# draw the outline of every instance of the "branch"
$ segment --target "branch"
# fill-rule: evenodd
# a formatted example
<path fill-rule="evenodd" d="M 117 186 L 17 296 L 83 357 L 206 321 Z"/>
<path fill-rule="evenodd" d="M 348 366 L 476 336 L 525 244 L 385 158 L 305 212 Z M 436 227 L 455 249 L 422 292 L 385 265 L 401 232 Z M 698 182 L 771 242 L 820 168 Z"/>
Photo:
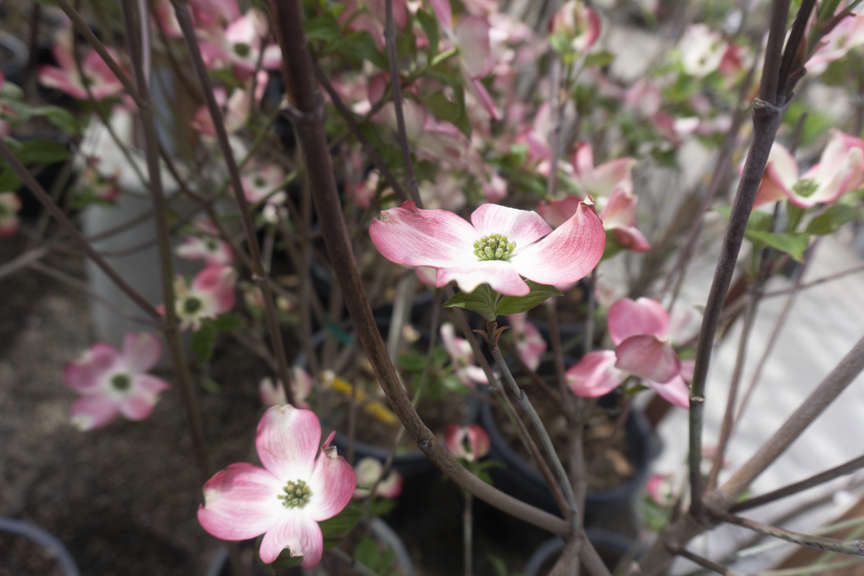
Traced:
<path fill-rule="evenodd" d="M 221 109 L 216 101 L 210 77 L 203 60 L 192 23 L 185 4 L 179 0 L 171 0 L 179 24 L 192 59 L 192 63 L 202 89 L 205 100 L 228 171 L 234 194 L 241 215 L 252 267 L 252 277 L 261 290 L 265 306 L 265 314 L 274 355 L 277 359 L 279 379 L 283 382 L 289 403 L 293 400 L 293 394 L 289 386 L 290 374 L 276 308 L 271 287 L 266 280 L 267 274 L 262 265 L 260 249 L 248 202 L 245 195 L 237 164 L 235 160 L 225 127 Z"/>
<path fill-rule="evenodd" d="M 493 506 L 527 522 L 557 534 L 568 535 L 571 528 L 566 521 L 516 499 L 491 486 L 464 469 L 418 415 L 399 379 L 374 320 L 355 261 L 340 204 L 328 149 L 322 125 L 320 100 L 315 91 L 314 73 L 308 53 L 299 0 L 271 0 L 276 32 L 283 54 L 283 74 L 297 113 L 294 117 L 295 129 L 306 159 L 310 183 L 315 191 L 314 200 L 322 232 L 335 275 L 342 288 L 348 310 L 356 329 L 358 338 L 393 409 L 422 451 L 441 471 L 469 493 Z"/>
<path fill-rule="evenodd" d="M 759 496 L 752 497 L 734 504 L 729 508 L 730 512 L 740 512 L 764 505 L 820 485 L 853 472 L 864 466 L 864 454 L 845 463 L 802 480 Z"/>
<path fill-rule="evenodd" d="M 724 485 L 720 487 L 718 496 L 728 502 L 732 501 L 799 437 L 803 432 L 846 388 L 864 369 L 864 337 L 856 344 L 780 428 L 774 434 L 746 463 L 742 465 Z"/>
<path fill-rule="evenodd" d="M 717 519 L 760 533 L 800 545 L 849 555 L 864 556 L 864 540 L 853 540 L 845 541 L 832 538 L 810 535 L 791 531 L 761 523 L 753 520 L 726 513 L 716 513 Z"/>

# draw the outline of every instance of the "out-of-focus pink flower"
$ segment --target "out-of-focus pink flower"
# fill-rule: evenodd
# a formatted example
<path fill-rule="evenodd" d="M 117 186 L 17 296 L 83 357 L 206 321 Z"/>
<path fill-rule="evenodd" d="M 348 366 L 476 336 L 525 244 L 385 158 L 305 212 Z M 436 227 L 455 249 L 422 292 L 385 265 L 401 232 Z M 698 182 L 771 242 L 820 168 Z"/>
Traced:
<path fill-rule="evenodd" d="M 864 141 L 837 130 L 832 130 L 829 139 L 819 161 L 800 177 L 797 164 L 791 153 L 778 142 L 773 145 L 754 205 L 757 206 L 786 198 L 795 205 L 804 208 L 809 208 L 821 203 L 830 204 L 835 202 L 846 193 L 856 189 L 864 182 Z"/>
<path fill-rule="evenodd" d="M 19 226 L 18 213 L 21 207 L 20 201 L 15 192 L 0 192 L 0 237 L 5 237 L 14 235 L 18 230 Z"/>
<path fill-rule="evenodd" d="M 384 36 L 386 16 L 386 4 L 384 0 L 345 0 L 345 9 L 340 13 L 339 18 L 340 23 L 347 23 L 349 29 L 357 31 L 367 31 L 375 41 L 378 48 L 383 51 L 385 44 Z M 404 29 L 407 23 L 407 8 L 405 0 L 393 0 L 393 11 L 394 23 L 398 30 Z"/>
<path fill-rule="evenodd" d="M 401 494 L 403 482 L 402 475 L 397 471 L 391 469 L 387 477 L 379 481 L 384 471 L 383 467 L 380 461 L 374 458 L 365 457 L 361 459 L 354 468 L 357 476 L 357 485 L 354 491 L 354 497 L 360 499 L 368 497 L 371 493 L 371 489 L 378 482 L 375 495 L 387 498 L 396 498 Z"/>
<path fill-rule="evenodd" d="M 650 245 L 642 233 L 635 227 L 635 213 L 637 202 L 636 196 L 625 186 L 617 186 L 606 201 L 601 214 L 605 229 L 613 232 L 618 243 L 628 249 L 638 252 L 650 251 Z"/>
<path fill-rule="evenodd" d="M 437 269 L 436 285 L 440 287 L 455 280 L 463 292 L 470 292 L 483 282 L 502 295 L 524 296 L 531 290 L 522 277 L 543 284 L 562 286 L 574 283 L 590 272 L 602 257 L 605 240 L 602 224 L 591 204 L 583 201 L 573 216 L 553 231 L 538 213 L 492 204 L 483 204 L 472 213 L 470 223 L 453 213 L 442 210 L 419 210 L 410 202 L 382 212 L 370 225 L 370 236 L 377 249 L 389 260 L 407 266 L 429 266 Z"/>
<path fill-rule="evenodd" d="M 265 377 L 259 383 L 259 397 L 262 403 L 266 406 L 274 406 L 288 403 L 286 393 L 281 381 Z"/>
<path fill-rule="evenodd" d="M 550 25 L 550 33 L 557 35 L 561 35 L 570 40 L 570 47 L 573 51 L 581 53 L 586 51 L 594 45 L 599 37 L 601 29 L 600 19 L 596 12 L 580 0 L 570 0 L 564 4 L 552 18 Z"/>
<path fill-rule="evenodd" d="M 462 16 L 454 26 L 450 0 L 430 0 L 440 26 L 445 33 L 450 43 L 459 50 L 460 66 L 466 85 L 486 111 L 496 120 L 501 120 L 502 116 L 481 80 L 492 72 L 495 66 L 495 59 L 491 49 L 490 36 L 490 25 L 487 18 L 470 14 Z"/>
<path fill-rule="evenodd" d="M 833 30 L 823 37 L 819 47 L 810 59 L 805 64 L 808 74 L 817 75 L 825 71 L 829 64 L 842 58 L 851 50 L 860 46 L 864 45 L 864 13 L 849 15 L 838 23 Z"/>
<path fill-rule="evenodd" d="M 89 430 L 105 426 L 120 414 L 130 420 L 140 421 L 149 416 L 158 400 L 159 393 L 168 388 L 169 384 L 163 380 L 147 373 L 158 361 L 161 355 L 161 344 L 156 336 L 146 333 L 125 335 L 122 352 L 107 343 L 98 343 L 84 353 L 76 360 L 68 363 L 64 370 L 64 381 L 80 395 L 71 408 L 72 423 L 81 430 Z"/>
<path fill-rule="evenodd" d="M 218 105 L 223 111 L 223 120 L 227 134 L 232 134 L 244 128 L 249 118 L 252 81 L 250 80 L 244 88 L 237 88 L 232 91 L 229 97 L 224 88 L 218 87 L 214 89 L 214 95 Z M 215 138 L 216 132 L 209 110 L 206 106 L 201 106 L 196 112 L 192 121 L 192 127 L 204 136 Z M 255 92 L 255 101 L 260 102 L 267 84 L 267 72 L 261 71 L 256 75 Z"/>
<path fill-rule="evenodd" d="M 445 443 L 449 451 L 455 456 L 466 461 L 471 462 L 484 458 L 489 453 L 490 447 L 490 440 L 486 431 L 478 425 L 463 426 L 455 425 L 449 425 L 446 431 L 445 439 Z"/>
<path fill-rule="evenodd" d="M 266 16 L 256 9 L 252 9 L 233 21 L 223 30 L 215 29 L 205 34 L 201 42 L 202 55 L 208 67 L 215 68 L 223 66 L 231 66 L 236 76 L 242 80 L 251 77 L 258 65 L 259 59 L 263 70 L 276 69 L 281 65 L 282 54 L 279 46 L 274 43 L 265 44 L 265 40 L 269 38 L 269 29 Z"/>
<path fill-rule="evenodd" d="M 249 202 L 256 203 L 263 201 L 272 195 L 278 189 L 285 179 L 285 174 L 283 169 L 277 164 L 268 164 L 255 167 L 244 174 L 241 179 L 246 198 Z"/>
<path fill-rule="evenodd" d="M 319 451 L 321 428 L 317 416 L 312 412 L 285 404 L 269 408 L 258 425 L 256 449 L 263 468 L 246 463 L 235 463 L 214 475 L 203 487 L 205 504 L 198 509 L 198 521 L 207 532 L 220 539 L 234 541 L 251 539 L 263 534 L 258 555 L 264 563 L 273 563 L 285 549 L 292 558 L 302 557 L 302 567 L 309 568 L 319 563 L 323 552 L 323 537 L 318 523 L 337 515 L 350 502 L 357 480 L 354 470 L 329 444 L 333 434 L 328 437 Z"/>
<path fill-rule="evenodd" d="M 448 322 L 441 325 L 440 332 L 442 343 L 450 356 L 455 368 L 455 374 L 466 387 L 473 387 L 477 383 L 484 384 L 488 383 L 485 373 L 480 366 L 474 364 L 474 355 L 469 342 L 465 339 L 460 338 L 455 335 L 455 327 Z"/>
<path fill-rule="evenodd" d="M 0 103 L 0 138 L 8 137 L 11 133 L 11 128 L 9 123 L 9 119 L 15 119 L 15 112 L 6 104 Z M 2 93 L 6 80 L 1 70 L 0 73 L 0 93 Z"/>
<path fill-rule="evenodd" d="M 723 54 L 719 67 L 720 72 L 726 77 L 730 79 L 736 79 L 750 67 L 752 60 L 752 55 L 744 46 L 735 44 L 728 44 Z"/>
<path fill-rule="evenodd" d="M 500 202 L 502 200 L 507 196 L 507 183 L 496 171 L 483 186 L 483 194 L 487 201 L 494 203 Z"/>
<path fill-rule="evenodd" d="M 177 255 L 183 258 L 191 260 L 203 260 L 207 266 L 223 266 L 231 264 L 233 260 L 233 254 L 229 245 L 219 237 L 215 226 L 209 220 L 202 220 L 196 223 L 196 232 L 188 236 L 176 250 Z"/>
<path fill-rule="evenodd" d="M 191 285 L 187 285 L 186 279 L 182 276 L 177 277 L 174 284 L 176 303 L 176 312 L 180 321 L 181 330 L 191 329 L 199 330 L 202 320 L 214 318 L 231 310 L 235 303 L 235 290 L 236 272 L 229 266 L 213 265 L 201 270 L 194 279 Z"/>
<path fill-rule="evenodd" d="M 80 74 L 76 64 L 73 52 L 72 32 L 70 28 L 65 28 L 56 34 L 53 53 L 58 66 L 43 66 L 39 69 L 38 76 L 40 82 L 47 87 L 61 91 L 75 99 L 83 100 L 89 98 L 85 83 L 89 88 L 93 99 L 97 101 L 122 94 L 124 89 L 121 83 L 96 52 L 92 49 L 87 50 L 80 63 L 81 69 Z M 116 62 L 116 54 L 108 50 Z"/>
<path fill-rule="evenodd" d="M 153 6 L 153 10 L 156 23 L 161 29 L 167 38 L 182 38 L 182 31 L 172 6 L 169 0 L 155 0 Z"/>
<path fill-rule="evenodd" d="M 589 143 L 581 142 L 574 145 L 571 155 L 571 163 L 573 170 L 573 180 L 582 189 L 584 194 L 596 197 L 608 197 L 616 187 L 623 184 L 628 186 L 632 192 L 632 170 L 637 162 L 635 158 L 627 157 L 612 160 L 598 166 L 594 164 L 593 152 Z"/>
<path fill-rule="evenodd" d="M 721 36 L 704 24 L 695 24 L 688 27 L 679 44 L 682 67 L 687 74 L 700 78 L 704 77 L 718 69 L 723 59 L 727 47 Z"/>
<path fill-rule="evenodd" d="M 578 363 L 567 371 L 568 384 L 573 392 L 579 396 L 592 397 L 604 395 L 625 382 L 629 376 L 636 376 L 668 401 L 681 407 L 689 408 L 689 392 L 687 381 L 690 377 L 689 366 L 683 366 L 667 338 L 668 316 L 662 305 L 645 297 L 635 301 L 626 298 L 617 301 L 610 307 L 608 317 L 608 331 L 616 349 L 590 352 Z"/>
<path fill-rule="evenodd" d="M 99 170 L 100 160 L 98 157 L 90 156 L 86 158 L 86 164 L 79 177 L 79 183 L 83 184 L 88 191 L 98 198 L 107 202 L 113 202 L 120 195 L 119 181 L 120 173 L 119 169 L 115 169 L 114 173 L 108 174 L 104 174 Z"/>
<path fill-rule="evenodd" d="M 189 0 L 189 5 L 196 28 L 205 30 L 212 29 L 225 28 L 232 22 L 240 18 L 241 12 L 236 0 Z"/>
<path fill-rule="evenodd" d="M 660 506 L 668 506 L 672 504 L 673 500 L 673 493 L 672 476 L 668 474 L 652 474 L 646 483 L 646 492 L 651 500 Z"/>
<path fill-rule="evenodd" d="M 536 326 L 527 320 L 527 314 L 523 312 L 524 313 L 514 314 L 507 317 L 514 336 L 516 350 L 525 365 L 532 370 L 536 370 L 540 363 L 541 358 L 547 349 L 547 345 Z"/>
<path fill-rule="evenodd" d="M 306 401 L 313 389 L 313 382 L 311 377 L 301 366 L 293 366 L 291 374 L 290 387 L 292 391 L 294 403 L 298 408 L 308 409 L 309 405 Z M 283 385 L 281 381 L 265 377 L 259 382 L 259 396 L 263 404 L 269 406 L 287 403 L 287 396 Z"/>

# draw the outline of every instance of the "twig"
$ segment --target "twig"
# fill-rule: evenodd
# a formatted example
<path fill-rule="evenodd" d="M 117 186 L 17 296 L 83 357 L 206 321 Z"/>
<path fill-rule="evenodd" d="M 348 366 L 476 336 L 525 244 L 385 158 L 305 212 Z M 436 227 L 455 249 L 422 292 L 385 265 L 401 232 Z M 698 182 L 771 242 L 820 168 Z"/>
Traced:
<path fill-rule="evenodd" d="M 845 541 L 837 539 L 810 535 L 791 531 L 762 523 L 732 514 L 719 512 L 715 514 L 717 518 L 723 521 L 799 545 L 850 555 L 864 556 L 864 540 L 853 540 Z"/>
<path fill-rule="evenodd" d="M 744 464 L 719 489 L 720 495 L 726 502 L 731 502 L 765 470 L 846 388 L 864 369 L 864 338 L 861 338 L 831 372 L 823 380 L 815 390 L 803 401 L 799 407 L 759 450 Z"/>
<path fill-rule="evenodd" d="M 864 454 L 845 463 L 802 480 L 764 494 L 735 503 L 728 510 L 733 513 L 744 511 L 767 504 L 812 488 L 853 472 L 864 466 Z"/>
<path fill-rule="evenodd" d="M 821 277 L 811 281 L 802 283 L 788 288 L 771 291 L 767 291 L 763 294 L 763 298 L 769 298 L 798 292 L 829 282 L 840 279 L 846 276 L 862 272 L 864 272 L 864 263 L 842 271 Z"/>
<path fill-rule="evenodd" d="M 391 91 L 393 96 L 393 104 L 397 125 L 397 135 L 408 182 L 408 192 L 411 198 L 418 207 L 422 207 L 422 201 L 420 197 L 411 157 L 411 153 L 408 144 L 402 103 L 401 86 L 399 75 L 399 68 L 396 51 L 396 32 L 393 13 L 393 0 L 385 0 L 386 19 L 385 24 L 385 32 L 386 48 L 389 66 Z"/>
<path fill-rule="evenodd" d="M 394 411 L 427 457 L 447 476 L 472 495 L 513 516 L 557 534 L 568 535 L 571 527 L 563 520 L 503 493 L 464 469 L 418 415 L 398 377 L 376 325 L 353 255 L 338 196 L 328 148 L 322 127 L 320 98 L 316 97 L 314 75 L 309 58 L 299 0 L 271 0 L 276 32 L 283 52 L 283 73 L 297 112 L 294 118 L 295 127 L 306 161 L 310 182 L 316 191 L 314 198 L 324 240 L 336 278 L 341 285 L 347 307 L 356 329 L 357 336 Z"/>
<path fill-rule="evenodd" d="M 274 356 L 277 358 L 279 379 L 283 382 L 288 401 L 293 402 L 293 394 L 289 386 L 290 374 L 276 308 L 270 284 L 265 280 L 267 275 L 262 266 L 261 253 L 248 202 L 245 195 L 237 164 L 226 132 L 221 109 L 216 101 L 210 77 L 203 60 L 192 23 L 185 4 L 179 0 L 171 0 L 179 24 L 192 59 L 192 63 L 201 86 L 205 100 L 228 171 L 236 202 L 240 211 L 252 266 L 253 279 L 260 288 L 263 296 L 266 319 Z"/>
<path fill-rule="evenodd" d="M 162 185 L 159 161 L 158 143 L 147 79 L 149 74 L 145 67 L 150 58 L 141 54 L 150 44 L 140 32 L 148 33 L 148 28 L 139 28 L 135 25 L 147 18 L 146 14 L 138 14 L 135 0 L 123 0 L 123 14 L 135 76 L 136 84 L 142 96 L 139 103 L 139 112 L 144 128 L 145 152 L 158 239 L 165 318 L 163 330 L 174 370 L 180 382 L 181 395 L 202 481 L 206 481 L 210 474 L 210 464 L 192 380 L 179 332 L 173 283 L 174 279 L 167 206 Z"/>
<path fill-rule="evenodd" d="M 396 177 L 392 173 L 385 162 L 376 149 L 363 132 L 356 120 L 352 111 L 346 106 L 341 97 L 318 64 L 317 60 L 312 59 L 313 67 L 318 81 L 327 93 L 336 110 L 344 119 L 350 131 L 358 139 L 366 153 L 393 190 L 402 200 L 409 200 L 408 196 Z"/>
<path fill-rule="evenodd" d="M 28 189 L 35 195 L 37 199 L 66 230 L 72 240 L 79 244 L 82 250 L 112 281 L 115 285 L 146 313 L 153 318 L 159 319 L 160 315 L 154 306 L 150 303 L 110 266 L 104 258 L 98 253 L 57 205 L 50 196 L 23 165 L 19 161 L 5 143 L 0 138 L 0 155 L 8 164 Z"/>
<path fill-rule="evenodd" d="M 737 574 L 736 572 L 732 571 L 718 563 L 690 551 L 684 548 L 675 551 L 675 554 L 687 559 L 694 563 L 699 565 L 706 569 L 718 574 L 733 576 Z"/>

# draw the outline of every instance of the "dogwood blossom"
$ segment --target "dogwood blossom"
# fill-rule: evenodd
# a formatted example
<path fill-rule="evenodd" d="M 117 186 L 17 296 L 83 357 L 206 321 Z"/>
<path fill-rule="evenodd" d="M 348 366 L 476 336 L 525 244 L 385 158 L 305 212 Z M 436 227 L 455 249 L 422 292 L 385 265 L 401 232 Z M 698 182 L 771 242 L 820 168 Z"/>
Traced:
<path fill-rule="evenodd" d="M 17 214 L 21 207 L 20 200 L 15 192 L 0 192 L 0 237 L 11 236 L 16 233 L 19 227 L 19 222 Z"/>
<path fill-rule="evenodd" d="M 289 385 L 293 395 L 294 404 L 299 408 L 308 409 L 309 405 L 306 401 L 313 389 L 313 382 L 311 376 L 302 368 L 295 365 L 292 369 L 291 377 Z M 259 382 L 259 396 L 263 404 L 269 406 L 283 404 L 287 403 L 287 396 L 283 385 L 281 381 L 265 377 Z"/>
<path fill-rule="evenodd" d="M 73 404 L 71 411 L 72 423 L 81 430 L 90 430 L 105 426 L 121 414 L 129 420 L 143 420 L 149 416 L 158 400 L 159 393 L 170 386 L 166 381 L 147 373 L 158 361 L 161 355 L 161 344 L 156 336 L 146 333 L 125 335 L 121 352 L 107 343 L 98 343 L 84 353 L 77 359 L 68 363 L 64 370 L 64 379 L 67 385 L 78 393 L 79 397 Z"/>
<path fill-rule="evenodd" d="M 779 143 L 774 143 L 754 204 L 756 206 L 785 199 L 802 208 L 809 208 L 821 203 L 832 204 L 846 193 L 856 189 L 864 183 L 864 141 L 837 130 L 832 130 L 827 144 L 817 164 L 800 176 L 797 163 L 791 153 Z"/>
<path fill-rule="evenodd" d="M 667 339 L 669 320 L 667 313 L 660 303 L 643 297 L 636 301 L 626 298 L 617 301 L 610 307 L 608 315 L 608 332 L 615 346 L 615 350 L 600 350 L 589 353 L 567 371 L 568 386 L 578 396 L 593 397 L 604 395 L 625 382 L 630 375 L 640 377 L 644 384 L 652 388 L 669 402 L 685 408 L 689 407 L 689 389 L 687 383 L 692 376 L 692 363 L 681 361 Z"/>
<path fill-rule="evenodd" d="M 313 412 L 284 404 L 267 409 L 257 427 L 256 449 L 263 468 L 247 463 L 235 463 L 214 475 L 203 487 L 205 504 L 198 509 L 198 521 L 207 532 L 220 539 L 234 541 L 251 539 L 263 534 L 259 550 L 260 559 L 266 563 L 274 562 L 285 549 L 292 558 L 302 557 L 302 567 L 308 568 L 319 564 L 323 551 L 323 536 L 318 523 L 336 515 L 349 503 L 357 482 L 355 471 L 337 452 L 337 448 L 329 446 L 333 433 L 328 437 L 319 451 L 321 428 L 318 418 Z"/>
<path fill-rule="evenodd" d="M 470 292 L 484 282 L 494 290 L 504 295 L 523 296 L 531 291 L 522 277 L 541 284 L 564 286 L 574 283 L 589 273 L 601 259 L 605 242 L 602 224 L 589 201 L 583 201 L 572 216 L 554 231 L 538 213 L 492 204 L 483 204 L 472 212 L 470 223 L 448 211 L 418 209 L 411 201 L 384 211 L 370 224 L 370 236 L 377 249 L 388 259 L 396 263 L 412 267 L 427 266 L 437 269 L 436 285 L 440 287 L 455 280 L 463 292 Z"/>
<path fill-rule="evenodd" d="M 450 356 L 455 368 L 456 375 L 465 386 L 473 387 L 475 383 L 486 384 L 488 381 L 484 372 L 480 366 L 474 364 L 474 358 L 473 351 L 470 344 L 466 339 L 460 338 L 455 335 L 455 328 L 451 323 L 447 322 L 441 325 L 440 332 L 442 343 Z"/>
<path fill-rule="evenodd" d="M 80 72 L 73 53 L 72 28 L 63 28 L 55 37 L 53 49 L 53 54 L 58 66 L 41 66 L 38 73 L 39 81 L 46 86 L 63 92 L 75 99 L 83 100 L 88 98 L 88 87 L 94 100 L 101 100 L 122 94 L 124 89 L 121 83 L 95 50 L 89 49 L 80 62 Z M 116 55 L 112 54 L 113 58 L 117 61 Z"/>
<path fill-rule="evenodd" d="M 513 332 L 516 351 L 526 366 L 532 370 L 536 370 L 540 363 L 541 358 L 547 349 L 547 345 L 536 326 L 527 320 L 527 313 L 512 314 L 507 317 L 510 326 Z"/>
<path fill-rule="evenodd" d="M 177 248 L 175 253 L 182 258 L 193 260 L 203 260 L 207 266 L 224 266 L 230 264 L 233 260 L 233 253 L 229 245 L 218 237 L 216 228 L 210 221 L 202 220 L 196 223 L 196 233 L 189 235 Z"/>
<path fill-rule="evenodd" d="M 581 53 L 592 47 L 599 37 L 601 28 L 600 19 L 595 11 L 580 0 L 569 0 L 554 15 L 550 24 L 550 30 L 552 34 L 561 35 L 569 41 L 569 46 L 573 51 Z"/>
<path fill-rule="evenodd" d="M 214 318 L 231 310 L 235 302 L 235 290 L 236 273 L 230 266 L 209 266 L 198 273 L 190 285 L 183 276 L 177 276 L 174 285 L 176 305 L 175 309 L 180 322 L 181 330 L 191 329 L 196 331 L 200 328 L 202 320 Z"/>
<path fill-rule="evenodd" d="M 361 459 L 354 468 L 357 476 L 357 486 L 354 491 L 354 498 L 367 498 L 371 493 L 371 488 L 378 482 L 375 495 L 387 498 L 395 498 L 399 496 L 402 490 L 403 479 L 401 474 L 395 470 L 391 470 L 385 479 L 379 481 L 384 471 L 384 469 L 380 461 L 374 458 L 367 457 Z"/>
<path fill-rule="evenodd" d="M 449 451 L 455 456 L 468 462 L 473 462 L 483 458 L 489 453 L 490 447 L 490 440 L 487 432 L 477 424 L 468 426 L 451 425 L 447 427 L 445 438 L 445 443 Z"/>

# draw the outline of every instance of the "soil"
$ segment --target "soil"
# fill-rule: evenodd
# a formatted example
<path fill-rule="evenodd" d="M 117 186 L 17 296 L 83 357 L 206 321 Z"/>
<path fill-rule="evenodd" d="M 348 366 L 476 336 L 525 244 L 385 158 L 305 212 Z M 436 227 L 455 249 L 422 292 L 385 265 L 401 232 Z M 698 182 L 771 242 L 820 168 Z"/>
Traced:
<path fill-rule="evenodd" d="M 590 417 L 585 430 L 585 458 L 588 488 L 592 490 L 611 489 L 623 483 L 633 474 L 634 470 L 629 460 L 627 438 L 623 424 L 627 417 L 622 408 L 606 409 L 597 406 Z M 557 403 L 553 402 L 548 396 L 539 392 L 530 396 L 531 401 L 548 431 L 561 461 L 567 470 L 569 452 L 568 444 L 572 429 Z M 492 403 L 492 412 L 500 433 L 514 451 L 527 462 L 531 461 L 530 456 L 519 439 L 516 427 L 496 401 Z"/>

